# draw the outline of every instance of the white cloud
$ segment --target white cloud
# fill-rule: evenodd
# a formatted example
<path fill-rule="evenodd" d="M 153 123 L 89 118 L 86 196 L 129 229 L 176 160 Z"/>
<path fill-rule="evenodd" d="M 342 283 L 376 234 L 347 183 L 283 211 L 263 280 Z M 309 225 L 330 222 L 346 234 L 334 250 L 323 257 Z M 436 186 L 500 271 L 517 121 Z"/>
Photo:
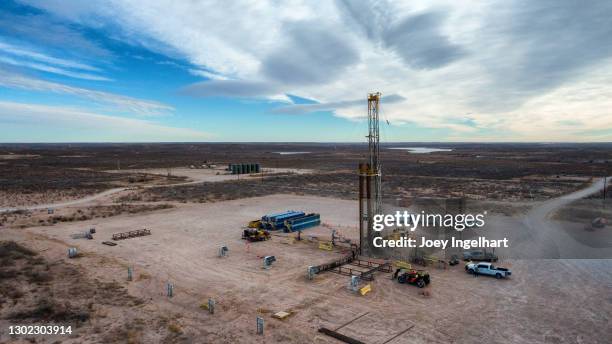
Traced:
<path fill-rule="evenodd" d="M 111 93 L 75 87 L 39 79 L 32 78 L 0 70 L 0 85 L 5 87 L 25 89 L 35 91 L 45 91 L 72 95 L 89 99 L 99 103 L 106 103 L 117 107 L 119 110 L 141 115 L 158 115 L 167 113 L 173 111 L 173 107 L 155 101 L 139 99 Z"/>
<path fill-rule="evenodd" d="M 70 77 L 75 78 L 87 80 L 102 81 L 110 81 L 111 79 L 97 75 L 87 73 L 71 71 L 64 69 L 56 67 L 28 61 L 22 60 L 17 60 L 10 57 L 4 56 L 0 56 L 0 63 L 9 64 L 9 65 L 25 67 L 37 70 L 46 72 Z"/>
<path fill-rule="evenodd" d="M 228 80 L 229 78 L 225 76 L 215 73 L 201 69 L 196 69 L 190 68 L 188 70 L 190 74 L 197 76 L 205 77 L 205 78 L 213 80 Z"/>
<path fill-rule="evenodd" d="M 83 141 L 83 137 L 87 137 L 87 141 L 104 142 L 114 141 L 129 142 L 179 142 L 211 140 L 211 134 L 191 129 L 170 127 L 145 120 L 120 117 L 94 113 L 75 108 L 0 101 L 0 135 L 4 142 L 41 142 L 40 133 L 35 132 L 31 128 L 54 128 L 54 138 L 60 136 L 65 138 L 61 141 Z M 14 137 L 15 133 L 19 133 L 20 137 Z"/>
<path fill-rule="evenodd" d="M 0 42 L 0 52 L 27 58 L 46 63 L 57 66 L 74 69 L 84 70 L 94 72 L 101 72 L 99 68 L 84 63 L 55 57 L 26 48 L 3 42 Z"/>

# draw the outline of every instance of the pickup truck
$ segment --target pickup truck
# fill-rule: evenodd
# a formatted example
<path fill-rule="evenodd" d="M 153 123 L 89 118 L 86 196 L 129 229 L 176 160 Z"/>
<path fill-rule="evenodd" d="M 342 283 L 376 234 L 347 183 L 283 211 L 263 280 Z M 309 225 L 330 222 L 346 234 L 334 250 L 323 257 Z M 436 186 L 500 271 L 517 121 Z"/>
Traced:
<path fill-rule="evenodd" d="M 498 258 L 497 256 L 489 252 L 482 251 L 476 250 L 472 250 L 474 251 L 467 251 L 463 253 L 463 259 L 466 261 L 482 261 L 495 262 L 499 259 Z"/>
<path fill-rule="evenodd" d="M 505 278 L 509 277 L 511 275 L 511 271 L 506 268 L 495 267 L 492 263 L 481 262 L 479 263 L 470 263 L 466 264 L 465 269 L 468 273 L 476 275 L 485 275 L 494 276 L 498 279 Z"/>

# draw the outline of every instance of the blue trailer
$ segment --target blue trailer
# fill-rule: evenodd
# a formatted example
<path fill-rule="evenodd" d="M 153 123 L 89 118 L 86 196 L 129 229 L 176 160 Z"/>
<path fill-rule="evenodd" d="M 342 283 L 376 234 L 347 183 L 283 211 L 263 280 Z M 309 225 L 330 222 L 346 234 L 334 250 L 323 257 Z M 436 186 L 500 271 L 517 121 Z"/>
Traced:
<path fill-rule="evenodd" d="M 285 221 L 295 218 L 301 217 L 305 215 L 305 213 L 300 211 L 286 211 L 286 212 L 268 215 L 264 215 L 261 220 L 262 225 L 265 229 L 274 230 L 285 230 Z"/>
<path fill-rule="evenodd" d="M 262 216 L 261 220 L 266 222 L 270 222 L 275 221 L 277 217 L 285 216 L 288 215 L 296 213 L 301 213 L 296 211 L 291 210 L 287 210 L 289 211 L 286 211 L 278 213 L 270 214 Z"/>
<path fill-rule="evenodd" d="M 300 217 L 289 219 L 285 221 L 285 232 L 290 232 L 297 231 L 317 226 L 321 224 L 320 214 L 316 213 L 312 213 Z"/>

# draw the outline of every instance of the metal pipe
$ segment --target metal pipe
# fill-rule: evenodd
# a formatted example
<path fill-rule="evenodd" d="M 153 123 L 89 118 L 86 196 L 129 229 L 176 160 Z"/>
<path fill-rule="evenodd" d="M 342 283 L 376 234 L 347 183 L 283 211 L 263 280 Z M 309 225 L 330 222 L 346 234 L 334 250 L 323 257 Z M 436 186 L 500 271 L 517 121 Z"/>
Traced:
<path fill-rule="evenodd" d="M 364 247 L 367 247 L 366 254 L 369 254 L 369 243 L 371 234 L 371 230 L 373 226 L 373 209 L 374 205 L 372 201 L 372 177 L 371 173 L 368 173 L 365 178 L 366 178 L 366 191 L 367 213 L 367 223 L 365 231 L 365 238 L 366 242 Z M 372 166 L 367 166 L 370 168 Z M 362 252 L 363 254 L 363 247 Z"/>
<path fill-rule="evenodd" d="M 363 246 L 362 239 L 366 231 L 364 224 L 366 208 L 365 210 L 365 175 L 367 172 L 367 163 L 359 163 L 359 251 Z"/>

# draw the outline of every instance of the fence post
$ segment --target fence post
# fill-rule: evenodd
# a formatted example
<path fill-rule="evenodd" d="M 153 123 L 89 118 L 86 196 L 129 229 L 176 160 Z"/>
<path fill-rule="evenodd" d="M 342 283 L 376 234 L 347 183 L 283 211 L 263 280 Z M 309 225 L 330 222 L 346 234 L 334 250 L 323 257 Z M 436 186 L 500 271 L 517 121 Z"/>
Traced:
<path fill-rule="evenodd" d="M 214 314 L 215 302 L 215 300 L 211 298 L 209 298 L 208 301 L 208 309 L 210 314 Z"/>
<path fill-rule="evenodd" d="M 171 298 L 172 296 L 173 298 L 173 284 L 171 283 L 167 283 L 167 296 Z"/>

